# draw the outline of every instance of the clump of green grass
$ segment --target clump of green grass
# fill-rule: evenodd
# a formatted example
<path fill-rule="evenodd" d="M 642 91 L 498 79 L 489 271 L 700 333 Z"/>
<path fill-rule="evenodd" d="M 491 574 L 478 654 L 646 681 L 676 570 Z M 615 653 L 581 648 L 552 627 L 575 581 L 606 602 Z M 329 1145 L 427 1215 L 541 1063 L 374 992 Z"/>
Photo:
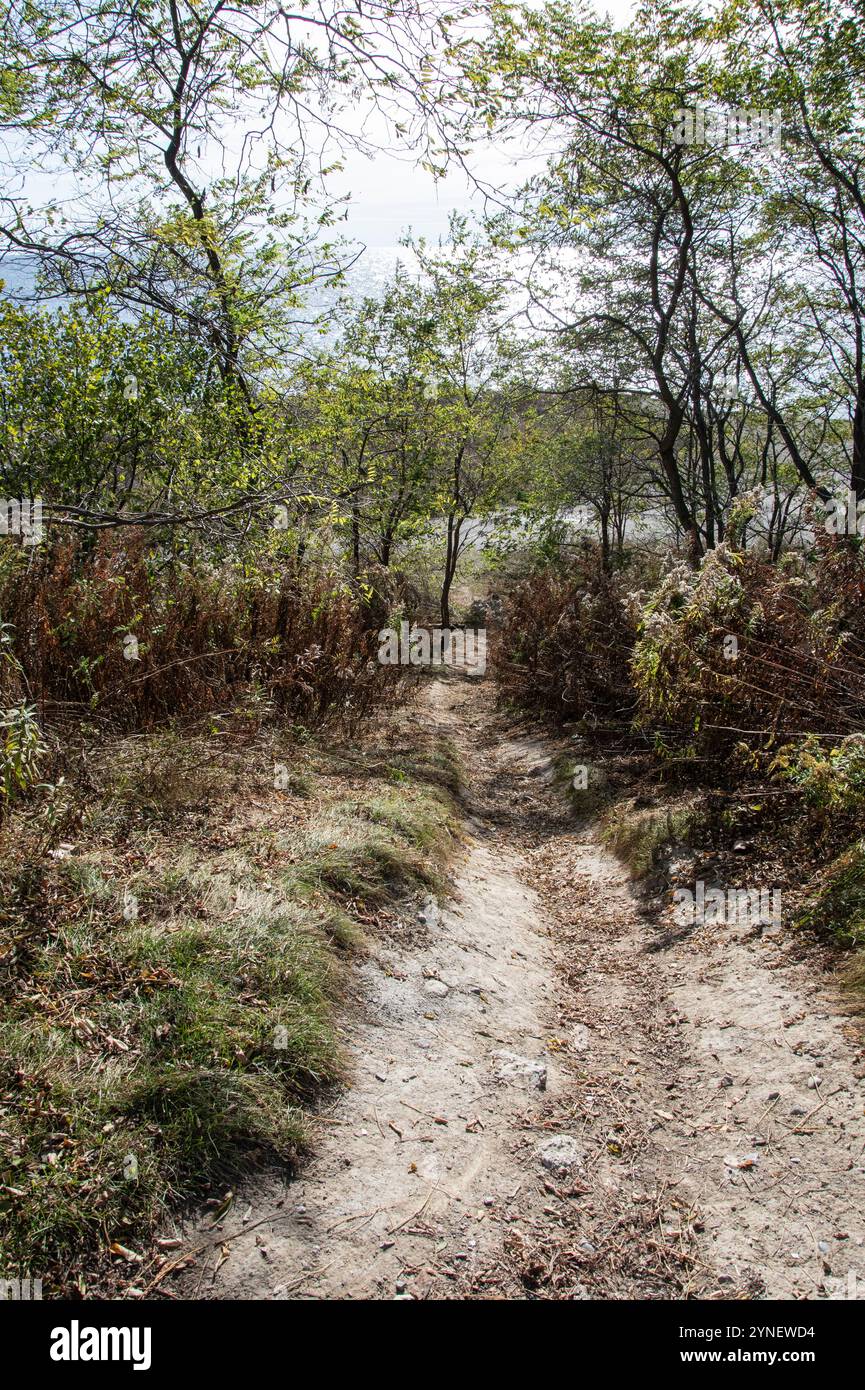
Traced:
<path fill-rule="evenodd" d="M 365 948 L 367 939 L 365 933 L 356 920 L 338 906 L 332 906 L 327 910 L 320 923 L 320 928 L 329 945 L 345 951 L 361 951 Z"/>
<path fill-rule="evenodd" d="M 398 759 L 390 762 L 388 766 L 388 777 L 397 786 L 422 785 L 428 787 L 438 786 L 453 796 L 459 795 L 464 783 L 460 756 L 455 746 L 448 741 L 439 741 L 434 744 L 423 745 L 402 751 Z"/>
<path fill-rule="evenodd" d="M 331 1016 L 339 976 L 323 935 L 297 908 L 273 894 L 235 894 L 233 912 L 209 912 L 206 924 L 182 919 L 166 928 L 161 916 L 125 919 L 101 879 L 66 861 L 50 871 L 57 915 L 54 928 L 37 934 L 5 964 L 0 1046 L 6 1097 L 0 1112 L 8 1147 L 2 1166 L 5 1198 L 0 1203 L 0 1243 L 5 1267 L 29 1267 L 50 1274 L 98 1250 L 139 1237 L 159 1221 L 167 1205 L 192 1197 L 232 1170 L 257 1146 L 290 1161 L 303 1138 L 301 1103 L 341 1073 Z"/>
<path fill-rule="evenodd" d="M 443 887 L 440 867 L 450 856 L 457 841 L 456 818 L 449 796 L 438 788 L 421 787 L 409 782 L 384 795 L 374 790 L 360 801 L 340 802 L 324 808 L 307 829 L 301 858 L 286 872 L 285 885 L 302 890 L 332 892 L 342 899 L 358 899 L 378 907 L 420 890 L 439 892 Z"/>
<path fill-rule="evenodd" d="M 854 1012 L 865 1013 L 865 950 L 859 950 L 845 970 L 842 979 L 842 983 L 851 1000 Z"/>
<path fill-rule="evenodd" d="M 447 809 L 442 798 L 434 798 L 427 794 L 414 794 L 409 790 L 400 796 L 392 794 L 370 798 L 365 808 L 365 813 L 372 822 L 385 827 L 419 850 L 433 850 L 441 848 L 446 833 L 453 834 L 453 818 L 447 814 Z"/>
<path fill-rule="evenodd" d="M 697 821 L 693 806 L 636 808 L 631 801 L 614 806 L 605 816 L 602 833 L 604 842 L 626 864 L 633 879 L 645 879 L 657 865 L 658 855 L 663 846 L 687 841 Z"/>
<path fill-rule="evenodd" d="M 173 738 L 133 741 L 134 767 L 124 767 L 117 752 L 87 772 L 91 807 L 71 856 L 50 858 L 25 839 L 0 846 L 5 888 L 0 913 L 0 1270 L 38 1273 L 49 1293 L 112 1290 L 119 1269 L 134 1272 L 119 1248 L 146 1254 L 149 1240 L 169 1211 L 211 1193 L 255 1160 L 293 1161 L 304 1144 L 304 1115 L 320 1091 L 343 1075 L 334 1022 L 349 952 L 363 947 L 371 915 L 394 908 L 406 893 L 439 891 L 442 867 L 457 845 L 455 812 L 437 758 L 421 758 L 396 787 L 385 768 L 358 779 L 313 744 L 304 745 L 302 783 L 283 791 L 262 787 L 261 767 L 273 763 L 269 748 L 257 760 L 242 749 L 235 765 L 201 739 L 178 760 Z M 251 828 L 244 817 L 243 776 L 259 810 Z M 199 783 L 197 771 L 219 762 L 219 776 Z"/>

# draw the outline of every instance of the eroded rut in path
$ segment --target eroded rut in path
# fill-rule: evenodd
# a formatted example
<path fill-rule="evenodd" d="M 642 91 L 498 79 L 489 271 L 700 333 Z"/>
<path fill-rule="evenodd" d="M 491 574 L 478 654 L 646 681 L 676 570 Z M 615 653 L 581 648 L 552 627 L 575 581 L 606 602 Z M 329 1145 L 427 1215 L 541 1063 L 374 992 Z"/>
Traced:
<path fill-rule="evenodd" d="M 317 1124 L 313 1158 L 288 1187 L 272 1176 L 250 1182 L 215 1233 L 209 1218 L 187 1234 L 199 1262 L 184 1278 L 184 1295 L 223 1298 L 850 1296 L 865 1293 L 864 1128 L 856 1037 L 804 969 L 783 959 L 781 943 L 708 928 L 662 952 L 652 951 L 658 931 L 640 918 L 621 867 L 589 831 L 582 830 L 550 778 L 550 748 L 507 732 L 489 710 L 490 693 L 469 680 L 429 683 L 417 717 L 458 743 L 470 781 L 465 807 L 469 841 L 447 905 L 429 909 L 409 942 L 375 946 L 355 976 L 357 1000 L 345 1027 L 353 1081 Z"/>

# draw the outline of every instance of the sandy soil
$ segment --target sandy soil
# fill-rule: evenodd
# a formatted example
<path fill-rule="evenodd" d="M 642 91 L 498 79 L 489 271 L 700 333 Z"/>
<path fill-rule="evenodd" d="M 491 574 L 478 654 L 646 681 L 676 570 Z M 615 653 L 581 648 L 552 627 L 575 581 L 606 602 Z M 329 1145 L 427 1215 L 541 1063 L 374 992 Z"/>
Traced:
<path fill-rule="evenodd" d="M 703 927 L 673 941 L 641 912 L 619 863 L 575 817 L 552 779 L 553 746 L 514 735 L 492 711 L 491 681 L 430 681 L 414 717 L 460 746 L 469 783 L 465 801 L 468 848 L 445 907 L 428 906 L 410 932 L 373 950 L 360 970 L 344 1024 L 353 1081 L 318 1122 L 314 1158 L 288 1187 L 272 1175 L 248 1183 L 221 1224 L 205 1216 L 185 1233 L 196 1260 L 173 1286 L 181 1296 L 231 1299 L 504 1297 L 637 1298 L 865 1297 L 865 1123 L 861 1037 L 813 970 L 787 956 L 783 934 L 726 926 Z"/>

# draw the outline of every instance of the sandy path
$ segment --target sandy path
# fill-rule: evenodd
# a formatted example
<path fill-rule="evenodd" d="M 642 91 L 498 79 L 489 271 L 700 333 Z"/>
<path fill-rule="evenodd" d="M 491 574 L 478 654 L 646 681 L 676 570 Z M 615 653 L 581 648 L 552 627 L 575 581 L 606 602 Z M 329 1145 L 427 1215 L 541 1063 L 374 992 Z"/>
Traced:
<path fill-rule="evenodd" d="M 489 684 L 433 681 L 427 686 L 418 717 L 459 744 L 472 775 L 465 807 L 470 840 L 449 901 L 406 946 L 376 947 L 356 975 L 357 999 L 345 1027 L 354 1066 L 352 1083 L 318 1125 L 314 1159 L 288 1188 L 272 1177 L 249 1183 L 215 1236 L 205 1220 L 188 1233 L 190 1245 L 208 1245 L 182 1284 L 185 1296 L 227 1298 L 656 1297 L 865 1297 L 865 1127 L 861 1044 L 812 970 L 788 960 L 784 939 L 727 927 L 704 928 L 660 950 L 659 923 L 642 919 L 618 862 L 575 819 L 549 777 L 552 747 L 511 735 L 492 712 Z"/>
<path fill-rule="evenodd" d="M 353 1060 L 352 1083 L 318 1127 L 315 1157 L 288 1190 L 271 1178 L 250 1187 L 239 1195 L 233 1212 L 246 1214 L 248 1230 L 230 1238 L 230 1253 L 213 1282 L 210 1273 L 222 1252 L 222 1239 L 184 1291 L 226 1298 L 390 1298 L 428 1290 L 431 1281 L 448 1283 L 470 1271 L 473 1279 L 500 1248 L 500 1223 L 510 1215 L 526 1174 L 513 1140 L 522 1115 L 554 1084 L 555 1064 L 544 1053 L 544 1021 L 554 980 L 548 929 L 534 892 L 523 882 L 525 867 L 513 849 L 485 842 L 483 825 L 477 824 L 445 909 L 427 908 L 426 931 L 405 950 L 377 947 L 356 973 L 358 1013 L 347 1022 L 345 1042 Z M 424 721 L 452 733 L 451 687 L 435 682 L 426 690 Z M 191 1245 L 212 1239 L 206 1219 L 189 1233 Z M 224 1224 L 226 1236 L 239 1225 L 230 1217 Z"/>

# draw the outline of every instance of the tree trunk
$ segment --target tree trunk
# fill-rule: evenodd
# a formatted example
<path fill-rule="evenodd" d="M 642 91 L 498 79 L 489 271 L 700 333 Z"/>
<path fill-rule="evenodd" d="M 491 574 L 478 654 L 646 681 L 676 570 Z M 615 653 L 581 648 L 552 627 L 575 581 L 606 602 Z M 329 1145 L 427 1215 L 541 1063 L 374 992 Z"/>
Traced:
<path fill-rule="evenodd" d="M 854 413 L 853 426 L 851 484 L 851 490 L 855 495 L 857 501 L 865 497 L 865 385 L 858 392 Z"/>
<path fill-rule="evenodd" d="M 440 602 L 441 627 L 448 630 L 451 624 L 450 617 L 450 594 L 459 554 L 459 545 L 461 526 L 461 519 L 456 517 L 452 513 L 448 515 L 447 545 L 443 579 Z"/>

